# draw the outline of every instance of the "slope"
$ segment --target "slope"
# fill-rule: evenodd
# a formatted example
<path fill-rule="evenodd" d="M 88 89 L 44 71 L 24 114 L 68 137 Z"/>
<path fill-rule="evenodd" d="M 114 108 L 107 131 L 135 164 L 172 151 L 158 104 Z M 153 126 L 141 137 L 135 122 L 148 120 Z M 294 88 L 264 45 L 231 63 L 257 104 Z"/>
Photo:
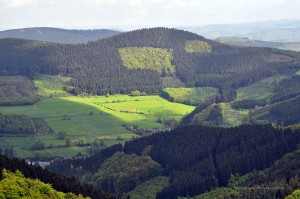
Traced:
<path fill-rule="evenodd" d="M 18 159 L 14 158 L 10 158 L 4 155 L 0 154 L 0 167 L 1 171 L 5 169 L 14 172 L 18 170 L 23 173 L 24 177 L 33 179 L 37 179 L 42 182 L 47 183 L 52 185 L 55 190 L 67 193 L 67 192 L 71 192 L 77 194 L 81 194 L 84 196 L 88 196 L 92 198 L 96 198 L 111 199 L 116 198 L 109 195 L 99 190 L 88 184 L 84 184 L 80 183 L 77 179 L 65 177 L 56 173 L 49 172 L 49 171 L 40 167 L 28 164 L 23 160 Z M 1 172 L 0 177 L 1 180 L 6 177 L 4 172 L 4 177 Z M 1 197 L 1 192 L 0 195 Z M 14 197 L 17 198 L 19 197 Z"/>
<path fill-rule="evenodd" d="M 100 95 L 120 93 L 128 93 L 137 90 L 152 94 L 156 94 L 162 92 L 162 78 L 167 77 L 175 77 L 179 79 L 189 87 L 210 86 L 219 88 L 223 101 L 229 101 L 235 97 L 235 91 L 238 87 L 247 85 L 266 77 L 271 76 L 275 73 L 281 73 L 292 68 L 299 68 L 300 54 L 272 49 L 235 47 L 222 44 L 185 31 L 162 28 L 154 28 L 133 31 L 128 33 L 122 33 L 109 38 L 86 44 L 71 45 L 53 44 L 13 39 L 6 39 L 0 40 L 0 74 L 19 74 L 34 78 L 37 73 L 53 75 L 59 74 L 72 77 L 68 87 L 68 91 L 77 94 L 85 92 Z M 128 49 L 135 46 L 136 51 L 134 56 L 139 57 L 134 65 L 139 65 L 146 60 L 149 55 L 145 51 L 157 54 L 164 51 L 150 49 L 148 48 L 164 49 L 172 53 L 172 57 L 167 52 L 165 56 L 155 56 L 154 63 L 144 68 L 138 66 L 130 68 L 123 66 L 127 58 L 120 54 L 120 49 Z M 154 69 L 158 63 L 168 63 L 172 71 L 160 72 Z"/>
<path fill-rule="evenodd" d="M 30 28 L 16 29 L 10 30 L 0 31 L 0 38 L 16 38 L 32 40 L 43 41 L 48 42 L 72 44 L 73 43 L 87 43 L 88 41 L 92 41 L 109 37 L 118 34 L 119 32 L 117 31 L 105 29 L 87 30 L 72 30 L 55 28 L 41 27 L 38 27 L 34 28 Z"/>
<path fill-rule="evenodd" d="M 161 185 L 160 192 L 155 196 L 158 198 L 176 198 L 179 196 L 193 196 L 210 190 L 214 188 L 227 185 L 230 180 L 232 173 L 242 175 L 254 170 L 261 170 L 270 166 L 277 160 L 281 158 L 286 154 L 295 150 L 300 140 L 300 131 L 283 130 L 274 128 L 270 125 L 246 125 L 233 128 L 215 128 L 199 126 L 180 127 L 168 132 L 164 132 L 132 140 L 125 143 L 123 151 L 127 154 L 135 157 L 151 159 L 161 165 L 164 175 L 170 177 L 168 185 Z M 129 186 L 131 189 L 146 182 L 147 179 L 133 182 L 134 179 L 123 173 L 119 175 L 115 175 L 114 178 L 106 177 L 100 174 L 109 170 L 103 167 L 110 162 L 114 164 L 119 163 L 119 169 L 127 165 L 127 162 L 120 162 L 113 157 L 117 156 L 122 149 L 121 145 L 116 145 L 88 158 L 75 159 L 55 161 L 50 165 L 49 169 L 62 173 L 66 173 L 70 175 L 76 175 L 85 180 L 93 179 L 96 185 L 108 191 L 113 192 L 121 185 Z M 152 175 L 152 178 L 159 176 L 159 172 L 149 172 L 146 176 Z M 135 166 L 131 169 L 140 169 L 146 165 L 142 164 L 139 166 Z M 118 177 L 123 184 L 113 183 Z M 104 155 L 109 153 L 111 157 Z M 142 172 L 136 172 L 137 176 Z"/>
<path fill-rule="evenodd" d="M 222 24 L 210 25 L 199 27 L 183 27 L 182 29 L 193 32 L 206 37 L 214 39 L 218 37 L 230 37 L 234 36 L 243 37 L 248 37 L 252 39 L 258 40 L 271 41 L 294 42 L 299 42 L 299 34 L 300 20 L 296 19 L 284 19 L 286 20 L 270 21 L 264 21 L 248 23 L 234 24 Z"/>
<path fill-rule="evenodd" d="M 240 46 L 255 47 L 263 47 L 276 48 L 286 50 L 300 51 L 300 42 L 279 42 L 263 41 L 250 39 L 246 37 L 218 37 L 216 40 L 216 41 L 227 44 L 232 45 Z"/>

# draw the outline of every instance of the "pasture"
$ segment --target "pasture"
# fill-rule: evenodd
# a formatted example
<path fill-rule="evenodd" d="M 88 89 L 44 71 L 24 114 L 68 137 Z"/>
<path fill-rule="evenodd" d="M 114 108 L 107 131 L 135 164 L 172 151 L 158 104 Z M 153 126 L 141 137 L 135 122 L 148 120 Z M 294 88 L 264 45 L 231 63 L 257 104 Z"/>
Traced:
<path fill-rule="evenodd" d="M 191 105 L 199 105 L 208 101 L 212 101 L 213 102 L 219 95 L 218 90 L 217 88 L 209 87 L 199 87 L 195 88 L 165 88 L 162 93 L 162 96 L 166 97 L 168 100 L 180 103 Z"/>
<path fill-rule="evenodd" d="M 262 100 L 269 101 L 273 94 L 273 90 L 276 83 L 278 83 L 285 78 L 287 77 L 283 76 L 274 76 L 272 77 L 266 78 L 260 81 L 250 85 L 246 87 L 244 87 L 237 89 L 237 97 L 236 101 L 251 99 L 254 100 Z"/>
<path fill-rule="evenodd" d="M 73 145 L 70 147 L 65 147 L 65 140 L 58 140 L 56 133 L 63 131 L 67 132 L 67 137 L 74 143 L 83 138 L 88 142 L 92 142 L 96 139 L 101 138 L 106 146 L 125 141 L 137 136 L 134 132 L 128 129 L 128 127 L 138 127 L 139 129 L 166 128 L 162 123 L 158 123 L 158 118 L 164 120 L 169 120 L 174 119 L 179 120 L 185 115 L 191 112 L 196 107 L 170 102 L 158 96 L 138 96 L 115 95 L 107 97 L 103 96 L 81 97 L 76 96 L 53 98 L 45 98 L 33 105 L 29 106 L 12 106 L 8 107 L 4 106 L 0 107 L 0 112 L 7 114 L 22 114 L 27 115 L 33 118 L 43 118 L 50 127 L 54 130 L 55 134 L 51 135 L 44 135 L 42 134 L 23 137 L 14 137 L 12 136 L 0 137 L 1 148 L 12 146 L 19 157 L 32 157 L 40 151 L 34 151 L 30 149 L 34 142 L 40 139 L 44 141 L 46 145 L 46 149 L 52 156 L 66 156 L 73 155 L 79 152 L 83 153 L 87 153 L 88 147 L 77 147 Z"/>

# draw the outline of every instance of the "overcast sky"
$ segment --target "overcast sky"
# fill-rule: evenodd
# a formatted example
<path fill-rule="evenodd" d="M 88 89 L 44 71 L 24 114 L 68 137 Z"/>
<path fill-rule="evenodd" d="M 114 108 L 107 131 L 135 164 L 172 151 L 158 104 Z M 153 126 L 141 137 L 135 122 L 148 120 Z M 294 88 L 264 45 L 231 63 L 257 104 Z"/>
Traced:
<path fill-rule="evenodd" d="M 260 21 L 286 19 L 300 19 L 300 0 L 0 0 L 0 30 L 29 27 L 46 27 L 79 28 L 83 29 L 94 28 L 121 28 L 125 26 L 134 27 L 150 27 L 165 26 L 169 27 L 188 26 L 198 26 L 210 24 L 219 24 L 238 23 Z"/>

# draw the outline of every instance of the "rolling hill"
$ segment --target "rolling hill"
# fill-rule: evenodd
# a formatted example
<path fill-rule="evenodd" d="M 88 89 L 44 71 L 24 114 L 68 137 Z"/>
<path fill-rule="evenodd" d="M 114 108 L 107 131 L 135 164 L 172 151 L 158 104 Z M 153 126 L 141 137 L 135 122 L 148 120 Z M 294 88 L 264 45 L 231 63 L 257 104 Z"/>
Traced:
<path fill-rule="evenodd" d="M 208 38 L 214 39 L 218 37 L 233 37 L 231 36 L 240 37 L 249 37 L 250 39 L 267 41 L 280 42 L 300 42 L 299 36 L 300 32 L 300 20 L 294 19 L 285 19 L 287 20 L 254 22 L 251 23 L 233 24 L 209 25 L 200 27 L 182 27 L 181 29 L 187 30 L 204 36 Z"/>
<path fill-rule="evenodd" d="M 246 37 L 218 37 L 216 40 L 216 41 L 227 44 L 232 45 L 238 46 L 255 47 L 263 47 L 276 48 L 286 50 L 300 51 L 300 42 L 277 42 L 263 41 L 250 39 Z"/>
<path fill-rule="evenodd" d="M 0 38 L 15 38 L 32 40 L 49 42 L 60 43 L 72 44 L 77 43 L 86 43 L 89 41 L 94 41 L 96 40 L 105 38 L 118 34 L 119 32 L 117 31 L 105 29 L 87 30 L 72 30 L 55 28 L 41 27 L 37 27 L 35 28 L 30 28 L 16 29 L 10 30 L 0 31 Z"/>
<path fill-rule="evenodd" d="M 88 93 L 100 95 L 111 94 L 125 94 L 137 90 L 151 94 L 158 94 L 162 91 L 165 79 L 170 78 L 176 81 L 180 81 L 188 87 L 210 86 L 216 87 L 220 90 L 222 102 L 234 99 L 236 89 L 277 73 L 285 73 L 299 67 L 300 54 L 272 49 L 258 48 L 235 47 L 223 44 L 210 40 L 189 32 L 174 29 L 160 28 L 138 30 L 126 33 L 122 33 L 109 38 L 85 44 L 67 45 L 48 43 L 17 39 L 0 39 L 0 75 L 23 75 L 33 79 L 37 74 L 60 75 L 72 77 L 67 88 L 72 94 Z"/>

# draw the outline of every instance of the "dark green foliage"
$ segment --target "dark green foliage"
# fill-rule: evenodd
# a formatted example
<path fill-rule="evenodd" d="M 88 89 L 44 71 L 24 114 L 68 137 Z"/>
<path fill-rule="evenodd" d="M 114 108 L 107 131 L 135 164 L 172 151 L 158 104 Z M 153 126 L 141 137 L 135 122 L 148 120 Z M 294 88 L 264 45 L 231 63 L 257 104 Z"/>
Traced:
<path fill-rule="evenodd" d="M 37 179 L 45 183 L 50 183 L 55 190 L 67 193 L 67 192 L 71 192 L 75 194 L 81 194 L 84 196 L 88 196 L 94 199 L 111 199 L 116 198 L 104 193 L 102 191 L 95 189 L 92 185 L 80 183 L 77 179 L 73 177 L 71 178 L 62 176 L 58 174 L 50 172 L 47 170 L 37 166 L 29 165 L 23 160 L 21 160 L 14 158 L 9 158 L 3 155 L 0 155 L 0 169 L 6 169 L 14 172 L 18 170 L 22 172 L 26 178 Z M 0 173 L 0 179 L 3 179 L 2 173 Z"/>
<path fill-rule="evenodd" d="M 256 81 L 293 67 L 298 67 L 299 58 L 299 54 L 295 53 L 263 48 L 239 48 L 226 45 L 211 41 L 192 33 L 173 29 L 159 28 L 132 31 L 128 33 L 123 33 L 116 36 L 83 45 L 84 44 L 72 45 L 48 44 L 36 45 L 33 41 L 29 41 L 14 39 L 4 39 L 0 40 L 0 74 L 25 75 L 32 78 L 39 73 L 52 75 L 59 74 L 73 77 L 69 84 L 68 90 L 75 94 L 86 92 L 101 95 L 120 93 L 129 93 L 135 90 L 144 91 L 149 94 L 160 93 L 162 89 L 162 77 L 158 72 L 147 69 L 129 69 L 123 66 L 122 60 L 118 49 L 130 47 L 147 47 L 169 49 L 173 49 L 173 59 L 172 63 L 176 68 L 176 76 L 189 87 L 210 86 L 220 88 L 220 92 L 223 101 L 229 101 L 235 98 L 235 89 L 241 86 L 245 86 Z M 208 43 L 212 47 L 212 52 L 208 54 L 196 53 L 187 53 L 185 50 L 186 42 L 191 40 L 197 40 Z M 279 59 L 283 57 L 287 59 Z"/>
<path fill-rule="evenodd" d="M 53 189 L 50 184 L 46 184 L 38 180 L 37 180 L 26 178 L 24 176 L 21 172 L 17 170 L 15 173 L 8 171 L 4 168 L 2 172 L 3 178 L 0 182 L 0 197 L 3 198 L 9 198 L 13 199 L 24 198 L 31 199 L 36 198 L 59 199 L 83 199 L 82 195 L 78 196 L 75 195 L 71 193 L 66 194 L 62 192 L 59 192 Z"/>
<path fill-rule="evenodd" d="M 293 124 L 300 122 L 300 97 L 296 97 L 298 98 L 293 99 L 277 104 L 270 109 L 270 114 L 271 118 L 275 118 L 278 124 L 282 123 L 282 121 L 284 126 L 285 126 Z"/>
<path fill-rule="evenodd" d="M 104 149 L 89 157 L 70 159 L 65 160 L 63 159 L 55 160 L 52 164 L 47 167 L 50 170 L 54 172 L 60 173 L 64 175 L 71 176 L 75 175 L 77 176 L 75 171 L 78 171 L 79 168 L 85 172 L 95 173 L 106 159 L 110 157 L 115 153 L 123 150 L 123 148 L 121 144 L 117 144 L 119 145 L 114 145 L 110 147 Z"/>
<path fill-rule="evenodd" d="M 45 142 L 41 140 L 38 140 L 32 145 L 31 149 L 36 150 L 44 150 L 45 148 Z"/>
<path fill-rule="evenodd" d="M 197 108 L 193 110 L 190 114 L 186 115 L 182 120 L 180 124 L 183 126 L 191 125 L 190 124 L 191 122 L 195 115 L 196 115 L 209 107 L 212 103 L 213 102 L 207 102 L 205 103 L 204 103 L 199 106 L 197 106 Z"/>
<path fill-rule="evenodd" d="M 103 163 L 100 167 L 97 173 L 94 175 L 92 180 L 94 184 L 102 189 L 107 192 L 122 194 L 130 191 L 136 186 L 141 183 L 154 177 L 160 176 L 162 173 L 162 169 L 160 165 L 154 161 L 148 156 L 138 156 L 134 154 L 130 155 L 125 155 L 124 152 L 117 152 Z"/>
<path fill-rule="evenodd" d="M 196 109 L 198 110 L 194 112 L 183 120 L 182 124 L 185 125 L 195 125 L 212 126 L 216 126 L 221 125 L 223 121 L 223 117 L 222 110 L 220 106 L 221 105 L 213 104 L 212 105 L 207 107 L 203 106 L 201 107 L 205 109 Z"/>
<path fill-rule="evenodd" d="M 252 109 L 256 107 L 254 106 L 262 106 L 266 105 L 265 100 L 258 100 L 249 99 L 245 100 L 236 101 L 232 104 L 232 108 L 239 109 Z"/>
<path fill-rule="evenodd" d="M 19 135 L 24 135 L 37 134 L 41 133 L 46 134 L 53 133 L 53 130 L 47 125 L 43 119 L 33 118 L 23 115 L 4 115 L 0 113 L 0 134 Z"/>
<path fill-rule="evenodd" d="M 299 75 L 295 75 L 290 78 L 285 79 L 280 82 L 275 86 L 274 90 L 274 94 L 272 97 L 271 102 L 274 103 L 290 99 L 291 98 L 293 98 L 299 95 L 300 95 L 300 77 Z"/>
<path fill-rule="evenodd" d="M 242 175 L 255 169 L 263 169 L 273 164 L 275 160 L 280 159 L 284 154 L 295 150 L 300 140 L 300 131 L 294 132 L 287 130 L 279 130 L 274 128 L 270 125 L 265 125 L 261 126 L 257 125 L 247 125 L 239 127 L 224 129 L 220 128 L 198 127 L 193 126 L 187 127 L 180 127 L 168 133 L 161 133 L 146 137 L 136 140 L 127 142 L 124 149 L 126 153 L 133 153 L 140 154 L 146 146 L 152 145 L 150 156 L 156 161 L 162 165 L 168 175 L 170 175 L 170 185 L 157 195 L 158 198 L 175 198 L 178 196 L 192 196 L 209 190 L 215 187 L 227 185 L 230 178 L 231 173 L 237 173 Z"/>
<path fill-rule="evenodd" d="M 60 133 L 59 131 L 57 135 L 59 140 L 60 138 L 61 140 L 65 139 L 68 134 L 64 131 L 60 131 Z"/>
<path fill-rule="evenodd" d="M 37 94 L 37 90 L 32 81 L 27 78 L 22 76 L 0 76 L 0 106 L 6 106 L 27 105 L 31 105 L 39 101 L 39 97 Z M 0 74 L 1 75 L 1 71 Z"/>
<path fill-rule="evenodd" d="M 136 187 L 135 189 L 128 193 L 131 199 L 155 199 L 156 197 L 157 192 L 161 191 L 163 188 L 164 187 L 168 185 L 168 177 L 161 176 L 157 176 L 159 177 L 156 177 L 144 182 Z"/>
<path fill-rule="evenodd" d="M 238 199 L 247 198 L 264 198 L 268 199 L 277 198 L 284 198 L 295 190 L 300 188 L 300 183 L 299 179 L 300 173 L 300 154 L 298 150 L 294 152 L 286 155 L 281 159 L 275 162 L 270 168 L 260 171 L 252 172 L 244 176 L 245 180 L 238 180 L 238 187 L 240 187 L 239 192 L 227 198 L 234 198 Z"/>
<path fill-rule="evenodd" d="M 181 103 L 185 104 L 190 105 L 198 106 L 204 103 L 213 103 L 220 97 L 216 88 L 208 87 L 202 87 L 200 88 L 165 88 L 161 94 L 161 96 L 169 100 L 169 101 Z"/>

